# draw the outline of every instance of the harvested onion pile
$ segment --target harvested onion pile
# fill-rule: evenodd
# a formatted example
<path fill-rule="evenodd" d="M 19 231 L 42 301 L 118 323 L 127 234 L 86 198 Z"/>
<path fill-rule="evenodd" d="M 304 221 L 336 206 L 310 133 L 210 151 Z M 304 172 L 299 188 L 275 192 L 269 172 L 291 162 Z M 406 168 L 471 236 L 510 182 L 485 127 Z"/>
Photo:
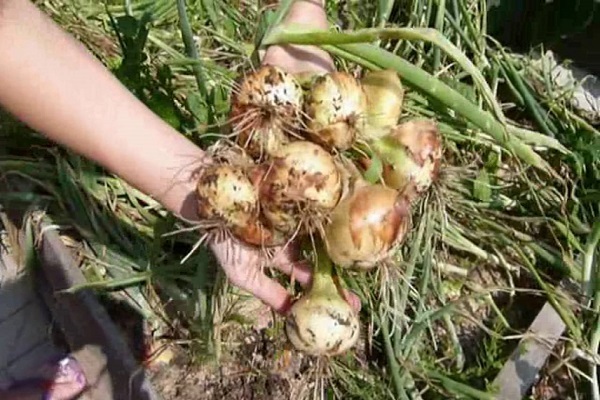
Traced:
<path fill-rule="evenodd" d="M 249 246 L 268 247 L 278 246 L 299 238 L 312 237 L 317 248 L 313 249 L 314 275 L 312 285 L 292 306 L 286 321 L 286 335 L 296 348 L 309 354 L 332 356 L 345 352 L 355 344 L 359 334 L 359 317 L 343 297 L 339 280 L 335 279 L 334 266 L 365 271 L 372 270 L 385 261 L 401 246 L 410 229 L 411 204 L 434 184 L 439 172 L 442 155 L 441 139 L 436 123 L 430 120 L 410 120 L 400 123 L 404 93 L 400 79 L 394 71 L 369 71 L 360 80 L 345 72 L 335 72 L 318 76 L 304 91 L 294 76 L 275 66 L 265 66 L 242 77 L 232 94 L 230 121 L 235 140 L 225 146 L 220 141 L 212 151 L 218 156 L 210 166 L 202 170 L 197 183 L 198 210 L 208 235 L 226 235 Z M 382 172 L 378 183 L 368 183 L 362 175 L 361 166 L 353 161 L 367 154 L 381 161 Z M 222 156 L 228 145 L 235 157 Z"/>

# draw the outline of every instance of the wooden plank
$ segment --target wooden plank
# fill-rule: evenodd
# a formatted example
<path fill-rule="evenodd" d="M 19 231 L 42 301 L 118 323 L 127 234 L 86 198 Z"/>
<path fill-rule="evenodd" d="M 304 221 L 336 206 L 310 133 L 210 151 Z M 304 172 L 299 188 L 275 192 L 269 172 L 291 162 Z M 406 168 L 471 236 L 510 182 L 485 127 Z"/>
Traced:
<path fill-rule="evenodd" d="M 86 394 L 90 400 L 126 399 L 131 400 L 159 400 L 143 369 L 135 360 L 120 332 L 91 290 L 83 290 L 73 294 L 56 292 L 87 282 L 71 255 L 55 230 L 42 228 L 43 235 L 39 250 L 39 256 L 44 274 L 39 274 L 39 288 L 58 322 L 75 357 L 81 363 L 91 387 Z"/>
<path fill-rule="evenodd" d="M 537 380 L 539 372 L 544 365 L 564 331 L 566 326 L 561 318 L 550 303 L 546 302 L 519 344 L 494 380 L 493 387 L 498 389 L 497 400 L 521 400 Z"/>

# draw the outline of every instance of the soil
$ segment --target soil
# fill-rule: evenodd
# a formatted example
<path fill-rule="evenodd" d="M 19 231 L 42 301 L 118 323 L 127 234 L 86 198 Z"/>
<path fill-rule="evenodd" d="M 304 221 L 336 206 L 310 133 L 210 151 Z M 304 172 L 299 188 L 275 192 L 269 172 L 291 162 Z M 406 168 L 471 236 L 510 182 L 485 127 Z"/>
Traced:
<path fill-rule="evenodd" d="M 140 318 L 125 306 L 103 299 L 104 304 L 112 318 L 122 332 L 137 360 L 145 366 L 149 378 L 158 395 L 164 400 L 197 400 L 222 399 L 250 400 L 299 398 L 298 391 L 302 391 L 303 382 L 302 378 L 307 370 L 313 365 L 312 360 L 291 350 L 283 333 L 274 333 L 272 316 L 268 309 L 255 299 L 245 301 L 243 313 L 254 317 L 252 324 L 240 325 L 230 325 L 221 332 L 221 356 L 219 360 L 193 357 L 201 352 L 205 357 L 206 350 L 198 350 L 193 344 L 177 345 L 172 338 L 160 341 L 153 341 L 145 328 L 140 329 Z"/>
<path fill-rule="evenodd" d="M 459 316 L 454 317 L 453 321 L 456 325 L 456 334 L 464 353 L 466 364 L 473 365 L 478 362 L 479 354 L 485 350 L 483 346 L 488 334 L 485 329 L 494 329 L 493 324 L 498 321 L 498 316 L 491 306 L 491 300 L 502 313 L 512 332 L 517 333 L 527 328 L 531 323 L 545 302 L 543 297 L 527 292 L 526 289 L 537 289 L 534 281 L 525 273 L 518 274 L 508 271 L 501 267 L 488 264 L 482 264 L 470 271 L 463 284 L 462 288 L 454 293 L 448 293 L 449 300 L 457 301 L 461 299 L 467 299 L 458 304 Z M 503 351 L 507 356 L 517 344 L 519 340 L 506 340 Z M 447 337 L 448 333 L 440 321 L 438 333 L 440 338 Z M 490 293 L 489 301 L 480 295 L 486 291 L 482 288 L 495 288 Z M 512 283 L 519 290 L 511 296 L 509 292 Z"/>
<path fill-rule="evenodd" d="M 277 354 L 281 345 L 268 338 L 264 331 L 253 330 L 246 333 L 243 344 L 232 354 L 226 360 L 222 360 L 218 365 L 196 365 L 190 364 L 190 360 L 184 357 L 168 365 L 150 372 L 151 381 L 164 400 L 176 400 L 243 399 L 253 400 L 270 399 L 283 399 L 290 398 L 292 393 L 300 381 L 298 372 L 301 363 L 295 362 L 293 367 L 283 365 L 292 353 Z"/>
<path fill-rule="evenodd" d="M 580 398 L 575 394 L 578 388 L 573 374 L 566 365 L 561 363 L 560 357 L 564 351 L 565 345 L 561 342 L 556 347 L 553 355 L 548 360 L 546 364 L 540 372 L 540 380 L 532 387 L 531 392 L 528 398 L 538 400 L 568 400 Z M 585 366 L 576 366 L 584 371 L 585 371 Z"/>

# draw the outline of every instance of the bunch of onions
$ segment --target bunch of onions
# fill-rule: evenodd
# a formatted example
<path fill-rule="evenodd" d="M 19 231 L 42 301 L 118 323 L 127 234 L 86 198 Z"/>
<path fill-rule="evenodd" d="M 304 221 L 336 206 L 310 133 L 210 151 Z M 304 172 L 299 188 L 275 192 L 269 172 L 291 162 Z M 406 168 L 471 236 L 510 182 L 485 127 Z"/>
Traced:
<path fill-rule="evenodd" d="M 320 356 L 335 356 L 344 353 L 355 345 L 359 337 L 359 316 L 344 298 L 341 288 L 337 285 L 332 276 L 333 264 L 323 249 L 319 247 L 316 252 L 312 281 L 309 289 L 291 307 L 286 318 L 285 331 L 288 338 L 295 348 L 311 355 Z"/>
<path fill-rule="evenodd" d="M 278 148 L 280 144 L 286 142 L 286 133 L 297 135 L 294 121 L 300 120 L 304 102 L 304 96 L 302 88 L 293 75 L 276 66 L 264 65 L 257 70 L 246 75 L 234 85 L 231 100 L 230 120 L 239 145 L 248 149 L 253 156 L 260 156 L 268 154 Z"/>
<path fill-rule="evenodd" d="M 374 151 L 381 159 L 383 163 L 383 169 L 382 178 L 387 186 L 401 191 L 412 190 L 416 196 L 428 190 L 438 177 L 442 156 L 442 144 L 440 132 L 435 122 L 431 120 L 421 119 L 413 119 L 399 125 L 386 135 L 369 143 Z"/>
<path fill-rule="evenodd" d="M 288 235 L 300 231 L 307 233 L 317 229 L 319 222 L 326 218 L 327 212 L 336 206 L 341 196 L 342 188 L 342 178 L 338 165 L 332 156 L 319 145 L 306 141 L 294 141 L 283 146 L 266 162 L 260 165 L 255 177 L 259 191 L 262 212 L 273 228 Z"/>
<path fill-rule="evenodd" d="M 385 70 L 369 71 L 361 78 L 361 84 L 366 94 L 367 102 L 366 123 L 364 137 L 368 140 L 376 139 L 387 134 L 398 122 L 401 115 L 404 97 L 404 89 L 397 73 L 392 70 L 387 69 Z"/>
<path fill-rule="evenodd" d="M 339 151 L 344 151 L 350 149 L 358 137 L 361 137 L 364 129 L 365 115 L 367 108 L 367 101 L 365 93 L 359 81 L 347 72 L 334 72 L 318 76 L 311 85 L 305 104 L 305 109 L 307 121 L 307 135 L 310 140 L 321 145 L 330 150 L 335 149 Z"/>
<path fill-rule="evenodd" d="M 333 273 L 333 266 L 369 271 L 381 264 L 385 267 L 391 256 L 405 240 L 411 225 L 411 203 L 417 195 L 427 190 L 438 176 L 442 154 L 441 139 L 436 123 L 428 120 L 414 120 L 399 124 L 405 92 L 397 74 L 390 70 L 367 72 L 360 81 L 347 72 L 324 73 L 312 78 L 303 90 L 295 77 L 277 67 L 266 65 L 240 79 L 232 93 L 230 118 L 235 138 L 235 145 L 214 146 L 211 151 L 212 162 L 200 171 L 197 183 L 198 212 L 207 235 L 229 235 L 246 244 L 262 248 L 282 245 L 299 236 L 310 236 L 319 243 L 315 251 L 314 274 L 311 286 L 291 307 L 285 323 L 286 336 L 297 349 L 316 356 L 334 356 L 349 350 L 359 337 L 359 318 L 345 298 Z M 366 182 L 352 157 L 361 150 L 364 145 L 383 163 L 382 182 L 375 184 Z"/>
<path fill-rule="evenodd" d="M 405 195 L 391 188 L 378 184 L 370 184 L 364 181 L 360 181 L 355 184 L 354 190 L 344 199 L 340 202 L 331 215 L 329 223 L 325 226 L 324 239 L 328 255 L 336 265 L 345 268 L 356 268 L 364 270 L 371 270 L 388 257 L 404 240 L 411 224 L 410 219 L 410 199 Z"/>

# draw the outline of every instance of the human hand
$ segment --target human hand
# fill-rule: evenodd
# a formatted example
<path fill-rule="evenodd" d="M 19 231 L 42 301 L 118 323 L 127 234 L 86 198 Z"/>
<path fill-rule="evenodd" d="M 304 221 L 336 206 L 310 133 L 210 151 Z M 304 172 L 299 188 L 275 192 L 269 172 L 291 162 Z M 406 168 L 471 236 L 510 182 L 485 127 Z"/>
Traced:
<path fill-rule="evenodd" d="M 291 297 L 287 290 L 280 284 L 264 274 L 262 267 L 267 263 L 284 273 L 290 276 L 302 286 L 307 286 L 311 279 L 311 269 L 307 262 L 298 260 L 299 252 L 296 246 L 292 244 L 284 247 L 274 249 L 276 254 L 270 260 L 266 260 L 260 250 L 248 247 L 229 239 L 218 242 L 214 242 L 211 246 L 214 254 L 232 284 L 251 293 L 266 304 L 281 314 L 285 314 L 291 304 Z M 268 48 L 261 63 L 278 66 L 293 74 L 314 72 L 319 73 L 328 72 L 334 69 L 333 61 L 327 52 L 313 46 L 293 46 L 272 46 Z M 310 24 L 323 29 L 328 26 L 322 0 L 299 0 L 293 4 L 285 22 Z M 356 295 L 346 291 L 344 296 L 354 309 L 360 310 L 360 301 Z"/>

